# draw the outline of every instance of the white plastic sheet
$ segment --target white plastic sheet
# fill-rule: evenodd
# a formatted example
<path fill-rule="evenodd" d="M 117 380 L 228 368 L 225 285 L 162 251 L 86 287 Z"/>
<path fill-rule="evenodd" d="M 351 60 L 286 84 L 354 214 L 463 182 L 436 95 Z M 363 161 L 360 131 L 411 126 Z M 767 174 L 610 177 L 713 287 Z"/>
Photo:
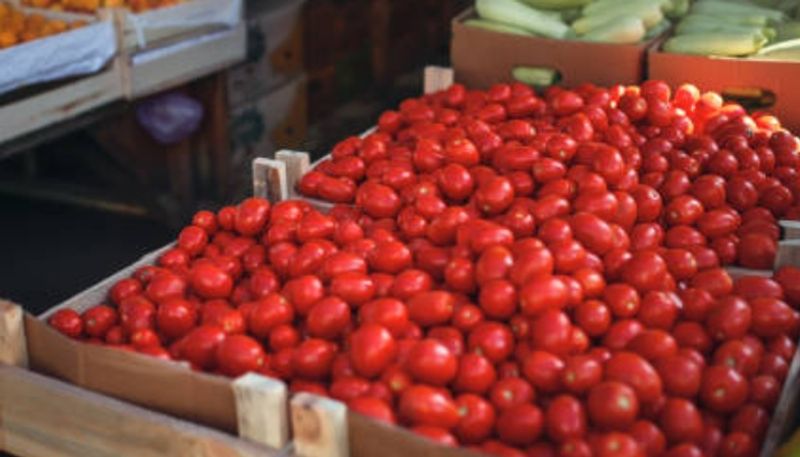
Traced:
<path fill-rule="evenodd" d="M 99 71 L 114 57 L 117 51 L 117 42 L 114 28 L 111 20 L 89 24 L 81 28 L 14 46 L 0 51 L 0 94 L 6 93 L 24 86 L 56 80 L 68 77 L 90 74 Z"/>
<path fill-rule="evenodd" d="M 170 7 L 157 9 L 135 14 L 128 14 L 127 21 L 133 27 L 139 46 L 143 48 L 147 45 L 147 31 L 170 28 L 192 28 L 206 26 L 223 26 L 232 28 L 241 22 L 243 15 L 243 6 L 242 0 L 192 0 Z"/>

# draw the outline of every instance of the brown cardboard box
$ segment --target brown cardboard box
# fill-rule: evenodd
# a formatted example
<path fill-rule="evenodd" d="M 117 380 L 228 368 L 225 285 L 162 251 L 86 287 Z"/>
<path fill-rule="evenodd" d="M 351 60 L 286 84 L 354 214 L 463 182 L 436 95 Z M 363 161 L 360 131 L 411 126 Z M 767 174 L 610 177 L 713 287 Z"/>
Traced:
<path fill-rule="evenodd" d="M 487 88 L 495 83 L 513 80 L 511 72 L 516 66 L 534 66 L 554 68 L 560 72 L 562 85 L 575 86 L 588 82 L 606 86 L 616 84 L 634 84 L 642 82 L 647 49 L 652 43 L 628 44 L 594 43 L 575 40 L 562 40 L 506 34 L 465 26 L 462 21 L 475 16 L 474 10 L 470 8 L 455 18 L 452 23 L 453 35 L 451 46 L 451 58 L 457 81 L 476 88 Z"/>
<path fill-rule="evenodd" d="M 654 48 L 648 55 L 649 78 L 663 80 L 675 87 L 686 82 L 694 84 L 702 90 L 713 90 L 721 93 L 733 89 L 759 89 L 771 92 L 775 97 L 774 106 L 764 109 L 775 113 L 786 127 L 791 129 L 796 133 L 800 132 L 800 62 L 766 61 L 666 53 Z"/>
<path fill-rule="evenodd" d="M 262 97 L 275 88 L 284 84 L 304 70 L 303 41 L 302 11 L 305 0 L 248 1 L 247 15 L 248 37 L 247 62 L 228 70 L 228 86 L 229 102 L 231 106 L 237 107 L 254 98 Z"/>

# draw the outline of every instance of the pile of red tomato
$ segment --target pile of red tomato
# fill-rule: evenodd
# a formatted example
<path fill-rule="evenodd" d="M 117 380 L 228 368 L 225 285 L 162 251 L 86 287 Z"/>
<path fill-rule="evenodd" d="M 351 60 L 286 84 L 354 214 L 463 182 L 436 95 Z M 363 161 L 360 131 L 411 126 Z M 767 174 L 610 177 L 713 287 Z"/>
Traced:
<path fill-rule="evenodd" d="M 363 138 L 350 138 L 335 146 L 332 157 L 302 179 L 298 188 L 306 195 L 339 203 L 325 215 L 300 199 L 273 204 L 255 197 L 213 213 L 201 210 L 154 266 L 144 267 L 112 286 L 107 301 L 82 313 L 61 309 L 49 319 L 53 326 L 70 337 L 191 363 L 196 369 L 235 377 L 252 370 L 288 381 L 292 391 L 310 391 L 342 400 L 352 409 L 386 422 L 400 424 L 441 444 L 466 446 L 501 456 L 587 456 L 756 457 L 786 376 L 800 328 L 800 268 L 783 267 L 771 278 L 750 275 L 733 280 L 722 265 L 771 268 L 780 232 L 776 220 L 798 216 L 800 142 L 769 115 L 751 115 L 687 84 L 673 92 L 663 83 L 650 81 L 639 87 L 549 89 L 541 99 L 526 86 L 500 84 L 482 93 L 459 86 L 406 102 L 381 116 L 377 131 Z"/>

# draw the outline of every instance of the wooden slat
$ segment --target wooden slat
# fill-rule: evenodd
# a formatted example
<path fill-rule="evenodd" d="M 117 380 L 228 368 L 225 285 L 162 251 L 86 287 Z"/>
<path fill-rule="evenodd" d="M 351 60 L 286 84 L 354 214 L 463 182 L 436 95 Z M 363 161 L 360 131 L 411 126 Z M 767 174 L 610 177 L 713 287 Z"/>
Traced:
<path fill-rule="evenodd" d="M 27 347 L 24 328 L 24 313 L 21 307 L 5 300 L 0 300 L 0 364 L 3 364 L 22 367 L 27 367 L 28 361 Z"/>
<path fill-rule="evenodd" d="M 285 200 L 289 198 L 289 192 L 287 182 L 286 164 L 281 161 L 263 158 L 258 158 L 253 161 L 252 167 L 253 171 L 253 192 L 254 196 L 265 198 L 273 202 L 277 202 Z"/>
<path fill-rule="evenodd" d="M 290 403 L 292 424 L 294 435 L 294 449 L 299 457 L 350 457 L 347 422 L 347 408 L 343 403 L 307 393 L 300 393 L 293 398 Z"/>
<path fill-rule="evenodd" d="M 450 68 L 434 66 L 427 66 L 424 70 L 424 94 L 430 94 L 445 89 L 453 84 L 454 80 L 454 70 Z"/>
<path fill-rule="evenodd" d="M 791 265 L 796 266 L 800 265 L 800 240 L 795 239 L 793 240 L 788 240 L 779 242 L 774 267 L 774 271 L 784 266 Z"/>
<path fill-rule="evenodd" d="M 783 239 L 786 240 L 800 239 L 800 221 L 788 220 L 782 220 L 778 222 L 780 226 L 783 230 Z"/>
<path fill-rule="evenodd" d="M 66 121 L 113 101 L 122 98 L 122 89 L 121 62 L 118 58 L 110 67 L 97 74 L 64 84 L 43 92 L 0 107 L 0 117 L 2 124 L 0 131 L 0 144 L 50 125 Z"/>
<path fill-rule="evenodd" d="M 161 48 L 154 49 L 128 57 L 130 68 L 125 95 L 130 99 L 140 98 L 218 71 L 244 59 L 246 55 L 246 27 L 243 23 L 235 29 L 217 32 Z"/>
<path fill-rule="evenodd" d="M 233 385 L 238 423 L 238 433 L 240 437 L 281 450 L 289 441 L 289 425 L 287 405 L 288 391 L 285 383 L 256 374 L 250 373 L 234 381 Z"/>
<path fill-rule="evenodd" d="M 300 179 L 310 170 L 310 158 L 308 153 L 288 150 L 283 150 L 276 152 L 275 159 L 286 163 L 286 170 L 287 184 L 289 195 L 293 195 L 295 192 L 296 186 Z"/>
<path fill-rule="evenodd" d="M 21 456 L 135 456 L 139 457 L 160 456 L 238 457 L 273 456 L 278 454 L 275 450 L 247 442 L 217 431 L 178 420 L 100 395 L 15 367 L 0 366 L 0 449 Z"/>

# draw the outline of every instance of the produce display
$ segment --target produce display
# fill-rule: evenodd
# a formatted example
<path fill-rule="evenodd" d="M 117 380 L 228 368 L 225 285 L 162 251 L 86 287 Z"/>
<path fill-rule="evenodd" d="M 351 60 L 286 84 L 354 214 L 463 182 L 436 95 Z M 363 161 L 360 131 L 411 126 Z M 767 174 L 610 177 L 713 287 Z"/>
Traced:
<path fill-rule="evenodd" d="M 693 5 L 689 14 L 677 24 L 674 36 L 665 42 L 663 49 L 668 52 L 714 56 L 743 57 L 750 56 L 758 59 L 781 60 L 800 60 L 800 22 L 791 18 L 800 19 L 800 2 L 795 0 L 785 1 L 762 1 L 760 5 L 745 1 L 700 0 Z"/>
<path fill-rule="evenodd" d="M 274 203 L 255 197 L 214 212 L 200 211 L 155 265 L 144 267 L 111 288 L 106 301 L 82 313 L 62 308 L 48 322 L 69 337 L 189 363 L 196 369 L 233 377 L 253 370 L 289 382 L 290 389 L 327 395 L 372 418 L 401 425 L 445 445 L 463 445 L 501 456 L 756 456 L 786 377 L 800 328 L 800 268 L 783 267 L 770 278 L 752 275 L 733 279 L 722 266 L 732 263 L 770 269 L 780 231 L 775 220 L 798 216 L 800 142 L 771 115 L 753 114 L 688 84 L 673 91 L 662 82 L 650 81 L 639 86 L 551 88 L 541 97 L 522 84 L 499 84 L 486 91 L 471 91 L 460 85 L 402 103 L 398 110 L 384 112 L 373 134 L 345 139 L 332 150 L 331 158 L 303 177 L 298 186 L 302 194 L 338 203 L 325 215 L 301 199 Z"/>
<path fill-rule="evenodd" d="M 86 12 L 94 12 L 102 8 L 110 8 L 125 7 L 135 12 L 139 12 L 178 4 L 187 0 L 23 0 L 23 4 L 33 7 L 65 11 Z"/>
<path fill-rule="evenodd" d="M 667 17 L 677 18 L 683 15 L 688 8 L 689 0 L 489 0 L 476 0 L 477 19 L 470 19 L 464 22 L 468 25 L 485 28 L 499 32 L 562 39 L 572 38 L 590 41 L 614 43 L 637 43 L 651 39 L 665 32 L 671 24 Z"/>
<path fill-rule="evenodd" d="M 0 50 L 22 43 L 57 34 L 86 25 L 86 21 L 76 21 L 70 22 L 54 19 L 49 19 L 40 14 L 28 14 L 7 3 L 0 2 Z"/>

